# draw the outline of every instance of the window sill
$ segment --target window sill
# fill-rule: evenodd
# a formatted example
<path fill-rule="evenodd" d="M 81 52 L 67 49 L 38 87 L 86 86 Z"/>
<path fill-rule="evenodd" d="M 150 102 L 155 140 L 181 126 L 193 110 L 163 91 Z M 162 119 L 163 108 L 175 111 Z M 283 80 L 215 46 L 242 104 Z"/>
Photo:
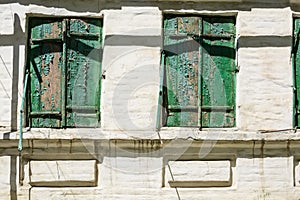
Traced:
<path fill-rule="evenodd" d="M 61 129 L 39 128 L 23 128 L 23 139 L 78 139 L 101 140 L 118 140 L 116 139 L 125 140 L 160 140 L 158 139 L 167 140 L 177 139 L 190 140 L 195 140 L 199 141 L 203 140 L 224 141 L 273 141 L 300 140 L 300 130 L 295 132 L 291 130 L 290 131 L 266 132 L 243 131 L 236 128 L 221 128 L 223 129 L 209 128 L 201 130 L 196 128 L 168 127 L 163 127 L 158 134 L 155 130 L 122 131 L 118 130 L 105 130 L 102 128 L 77 128 Z M 0 139 L 19 139 L 19 131 L 15 132 L 10 132 L 4 129 L 0 131 Z"/>

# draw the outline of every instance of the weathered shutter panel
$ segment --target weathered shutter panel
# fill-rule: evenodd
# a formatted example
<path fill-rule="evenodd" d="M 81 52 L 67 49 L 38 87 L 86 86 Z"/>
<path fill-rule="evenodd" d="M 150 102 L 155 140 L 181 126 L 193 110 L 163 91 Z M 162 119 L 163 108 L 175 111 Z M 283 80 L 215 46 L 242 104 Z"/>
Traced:
<path fill-rule="evenodd" d="M 101 51 L 101 31 L 102 24 L 101 20 L 93 18 L 87 19 L 67 19 L 55 18 L 51 19 L 43 18 L 35 18 L 30 21 L 30 41 L 29 48 L 30 54 L 29 59 L 30 65 L 31 79 L 30 83 L 29 114 L 30 123 L 32 127 L 98 127 L 100 119 L 100 93 Z"/>
<path fill-rule="evenodd" d="M 234 106 L 235 102 L 235 82 L 234 78 L 235 68 L 235 51 L 234 47 L 235 25 L 235 19 L 230 17 L 205 17 L 203 18 L 195 16 L 177 16 L 171 15 L 165 17 L 164 24 L 164 51 L 166 55 L 166 61 L 165 65 L 166 71 L 166 81 L 167 87 L 166 96 L 167 114 L 168 112 L 166 126 L 188 126 L 211 127 L 230 127 L 234 126 L 235 120 Z"/>
<path fill-rule="evenodd" d="M 294 47 L 293 51 L 294 61 L 295 81 L 295 87 L 296 91 L 295 98 L 295 112 L 294 110 L 295 116 L 295 125 L 298 126 L 299 126 L 300 122 L 300 117 L 299 113 L 300 109 L 299 107 L 300 93 L 300 53 L 299 49 L 300 45 L 299 37 L 300 31 L 300 19 L 297 19 L 297 17 L 294 21 Z"/>
<path fill-rule="evenodd" d="M 30 87 L 30 104 L 31 106 L 29 115 L 30 115 L 32 127 L 59 127 L 61 122 L 61 76 L 62 64 L 61 60 L 62 56 L 62 21 L 59 19 L 49 19 L 39 18 L 31 21 L 30 28 L 30 38 L 31 38 L 29 46 L 30 56 L 30 72 L 31 76 Z"/>
<path fill-rule="evenodd" d="M 67 55 L 67 110 L 67 126 L 72 126 L 79 127 L 83 126 L 88 127 L 98 127 L 100 119 L 100 75 L 101 67 L 100 63 L 101 57 L 101 21 L 98 19 L 69 19 L 69 37 Z"/>
<path fill-rule="evenodd" d="M 202 52 L 203 56 L 202 65 L 202 94 L 201 109 L 202 127 L 230 127 L 234 126 L 235 122 L 234 103 L 235 105 L 235 82 L 234 78 L 235 70 L 235 51 L 234 47 L 235 33 L 235 18 L 227 17 L 208 17 L 203 19 L 203 27 L 201 39 Z"/>
<path fill-rule="evenodd" d="M 198 89 L 199 57 L 199 44 L 197 40 L 194 36 L 199 36 L 200 30 L 199 26 L 201 21 L 201 17 L 193 17 L 185 16 L 179 17 L 171 16 L 167 16 L 164 21 L 164 48 L 166 57 L 166 61 L 165 65 L 166 69 L 167 99 L 167 113 L 168 113 L 166 125 L 169 126 L 198 126 Z"/>

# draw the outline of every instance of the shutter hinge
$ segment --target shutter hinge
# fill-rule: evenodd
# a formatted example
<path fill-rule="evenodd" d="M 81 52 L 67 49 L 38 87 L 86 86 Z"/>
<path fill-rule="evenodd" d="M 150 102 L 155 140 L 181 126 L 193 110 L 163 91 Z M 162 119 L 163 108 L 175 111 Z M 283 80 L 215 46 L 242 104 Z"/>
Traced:
<path fill-rule="evenodd" d="M 234 73 L 238 73 L 240 70 L 240 66 L 239 65 L 237 66 L 236 67 L 234 71 Z"/>

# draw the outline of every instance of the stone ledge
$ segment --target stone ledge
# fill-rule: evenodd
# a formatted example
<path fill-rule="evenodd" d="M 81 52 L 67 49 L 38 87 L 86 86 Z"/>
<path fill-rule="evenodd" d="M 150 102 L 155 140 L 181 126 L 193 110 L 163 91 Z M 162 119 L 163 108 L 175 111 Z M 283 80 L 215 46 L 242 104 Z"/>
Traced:
<path fill-rule="evenodd" d="M 102 190 L 97 188 L 91 187 L 69 187 L 65 188 L 61 187 L 54 188 L 46 187 L 32 187 L 30 191 L 29 189 L 30 196 L 30 200 L 40 200 L 42 199 L 49 200 L 91 200 L 102 199 Z M 25 200 L 29 199 L 28 197 L 26 198 L 21 198 Z"/>
<path fill-rule="evenodd" d="M 229 181 L 168 181 L 169 185 L 173 188 L 175 187 L 186 188 L 190 188 L 207 187 L 224 187 L 231 186 L 231 182 Z"/>
<path fill-rule="evenodd" d="M 300 140 L 300 132 L 294 129 L 276 130 L 248 131 L 243 131 L 236 128 L 206 129 L 200 130 L 196 128 L 163 127 L 159 132 L 159 135 L 156 131 L 150 130 L 125 131 L 113 130 L 104 130 L 100 128 L 96 129 L 92 129 L 84 128 L 80 129 L 76 128 L 72 129 L 50 129 L 42 128 L 44 129 L 35 128 L 24 131 L 23 135 L 23 139 L 63 139 L 100 140 L 115 140 L 122 139 L 126 140 L 130 139 L 135 140 L 135 139 L 150 140 L 155 140 L 160 138 L 163 140 L 177 139 L 206 140 L 233 140 L 242 141 L 263 140 L 268 141 L 291 140 Z M 19 139 L 19 132 L 13 132 L 8 139 Z M 3 135 L 0 131 L 0 141 Z"/>
<path fill-rule="evenodd" d="M 152 130 L 136 131 L 119 131 L 115 130 L 111 131 L 104 130 L 100 128 L 98 129 L 74 129 L 40 129 L 36 128 L 24 130 L 23 137 L 25 147 L 29 140 L 79 140 L 84 141 L 107 140 L 172 140 L 176 139 L 201 141 L 202 140 L 227 141 L 239 141 L 243 142 L 256 141 L 268 141 L 272 142 L 289 141 L 300 141 L 300 132 L 294 129 L 276 130 L 264 130 L 255 132 L 253 131 L 241 131 L 236 128 L 220 129 L 204 129 L 200 131 L 198 128 L 188 128 L 164 127 L 158 132 Z M 9 133 L 5 132 L 0 132 L 0 147 L 7 148 L 16 146 L 19 138 L 19 132 L 13 132 Z"/>

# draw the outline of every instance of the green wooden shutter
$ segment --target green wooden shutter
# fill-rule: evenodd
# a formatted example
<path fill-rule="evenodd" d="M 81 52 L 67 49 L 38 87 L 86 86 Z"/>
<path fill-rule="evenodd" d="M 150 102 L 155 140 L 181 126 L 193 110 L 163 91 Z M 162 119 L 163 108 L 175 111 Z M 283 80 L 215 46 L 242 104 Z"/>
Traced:
<path fill-rule="evenodd" d="M 167 88 L 165 102 L 167 106 L 167 126 L 188 126 L 211 127 L 230 127 L 234 126 L 235 120 L 234 108 L 235 98 L 235 88 L 234 84 L 235 62 L 234 38 L 235 32 L 235 18 L 212 17 L 180 16 L 169 15 L 164 19 L 164 47 L 166 58 L 165 69 L 166 67 L 166 80 Z"/>
<path fill-rule="evenodd" d="M 198 105 L 199 83 L 198 79 L 200 55 L 199 52 L 199 42 L 192 37 L 195 36 L 199 36 L 201 19 L 200 17 L 191 17 L 187 16 L 181 17 L 171 16 L 167 16 L 164 21 L 164 47 L 166 59 L 165 60 L 166 71 L 167 97 L 167 109 L 168 113 L 167 122 L 167 126 L 198 126 L 199 119 L 198 112 Z"/>
<path fill-rule="evenodd" d="M 70 27 L 69 34 L 69 44 L 67 52 L 67 126 L 74 126 L 78 127 L 82 126 L 93 127 L 98 127 L 100 118 L 100 73 L 101 68 L 100 64 L 101 54 L 100 50 L 101 48 L 101 22 L 97 19 L 70 19 L 69 22 Z"/>
<path fill-rule="evenodd" d="M 300 53 L 299 49 L 300 45 L 299 41 L 300 25 L 300 19 L 296 18 L 294 20 L 294 41 L 293 54 L 294 58 L 293 61 L 295 77 L 294 76 L 295 94 L 295 107 L 294 111 L 295 119 L 295 126 L 299 126 L 300 122 L 300 118 L 299 111 L 300 111 L 299 107 L 300 91 Z"/>
<path fill-rule="evenodd" d="M 42 18 L 38 19 L 30 20 L 30 36 L 31 40 L 29 41 L 30 61 L 30 72 L 31 76 L 30 87 L 30 109 L 31 125 L 34 127 L 60 127 L 61 123 L 61 78 L 62 64 L 61 60 L 63 56 L 62 53 L 62 21 L 59 19 L 47 19 Z"/>
<path fill-rule="evenodd" d="M 202 127 L 230 127 L 234 126 L 235 122 L 234 103 L 235 105 L 235 82 L 234 78 L 235 70 L 235 51 L 234 47 L 235 33 L 235 19 L 228 17 L 208 17 L 203 19 L 203 27 L 201 41 L 203 59 L 202 64 L 202 98 L 201 105 Z"/>
<path fill-rule="evenodd" d="M 98 127 L 100 119 L 100 93 L 101 51 L 101 21 L 98 19 L 64 19 L 56 18 L 52 19 L 40 18 L 33 18 L 30 22 L 30 69 L 31 74 L 29 103 L 30 107 L 30 118 L 32 127 Z"/>

